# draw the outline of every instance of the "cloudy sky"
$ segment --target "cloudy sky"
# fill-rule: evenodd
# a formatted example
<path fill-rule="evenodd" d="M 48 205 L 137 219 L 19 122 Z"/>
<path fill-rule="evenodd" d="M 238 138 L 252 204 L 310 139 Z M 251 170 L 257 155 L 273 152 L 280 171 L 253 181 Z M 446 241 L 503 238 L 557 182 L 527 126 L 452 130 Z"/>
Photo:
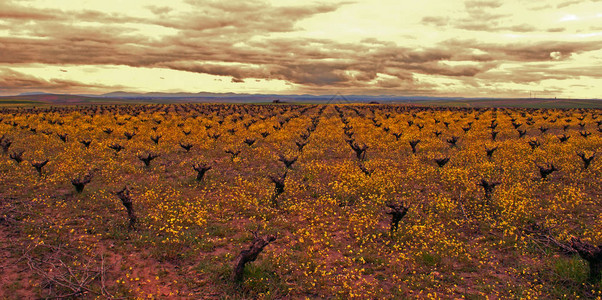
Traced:
<path fill-rule="evenodd" d="M 560 0 L 542 1 L 520 0 L 369 0 L 316 2 L 284 0 L 262 1 L 156 0 L 0 0 L 0 95 L 37 91 L 64 93 L 104 93 L 118 90 L 136 92 L 199 92 L 347 94 L 525 97 L 534 94 L 541 97 L 602 98 L 602 0 Z"/>

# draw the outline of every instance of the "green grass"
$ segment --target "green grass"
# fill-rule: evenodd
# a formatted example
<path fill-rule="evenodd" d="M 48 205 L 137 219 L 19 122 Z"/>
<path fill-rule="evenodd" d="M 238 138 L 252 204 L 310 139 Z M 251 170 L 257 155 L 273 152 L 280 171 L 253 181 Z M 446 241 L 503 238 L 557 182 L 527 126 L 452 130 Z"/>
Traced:
<path fill-rule="evenodd" d="M 588 270 L 589 270 L 587 264 L 581 259 L 577 256 L 574 256 L 570 258 L 559 258 L 554 260 L 553 267 L 554 274 L 560 278 L 564 280 L 572 281 L 576 283 L 583 283 L 587 280 Z"/>
<path fill-rule="evenodd" d="M 437 266 L 441 264 L 442 258 L 438 253 L 430 253 L 426 252 L 428 253 L 422 253 L 419 257 L 420 260 L 422 264 L 429 267 L 433 267 Z"/>

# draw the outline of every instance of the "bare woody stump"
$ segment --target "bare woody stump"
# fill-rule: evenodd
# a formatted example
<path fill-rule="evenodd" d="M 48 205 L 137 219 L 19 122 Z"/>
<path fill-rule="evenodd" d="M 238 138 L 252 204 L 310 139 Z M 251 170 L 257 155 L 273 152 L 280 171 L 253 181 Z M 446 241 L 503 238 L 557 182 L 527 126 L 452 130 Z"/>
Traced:
<path fill-rule="evenodd" d="M 117 196 L 122 202 L 127 211 L 128 216 L 129 220 L 129 228 L 131 229 L 135 229 L 135 226 L 137 221 L 137 217 L 134 210 L 132 202 L 132 200 L 129 189 L 128 190 L 127 186 L 121 190 L 115 193 Z"/>
<path fill-rule="evenodd" d="M 582 241 L 579 238 L 573 237 L 570 242 L 572 248 L 576 250 L 580 257 L 588 262 L 590 271 L 588 280 L 595 283 L 600 281 L 602 277 L 602 245 L 596 246 L 590 244 Z"/>
<path fill-rule="evenodd" d="M 275 235 L 270 235 L 264 238 L 257 235 L 257 233 L 254 233 L 254 238 L 251 244 L 248 249 L 242 251 L 237 257 L 234 265 L 234 269 L 232 275 L 232 280 L 239 283 L 243 281 L 244 269 L 246 264 L 250 262 L 255 261 L 260 253 L 262 252 L 265 247 L 276 239 Z"/>
<path fill-rule="evenodd" d="M 274 193 L 271 200 L 274 206 L 274 207 L 278 207 L 278 203 L 277 198 L 284 192 L 286 176 L 287 176 L 287 170 L 281 175 L 269 175 L 268 178 L 275 184 L 275 188 Z"/>
<path fill-rule="evenodd" d="M 392 235 L 397 230 L 399 226 L 399 223 L 407 213 L 409 209 L 409 206 L 402 202 L 403 203 L 397 204 L 390 204 L 386 205 L 392 210 L 386 213 L 390 215 L 391 215 L 390 231 Z"/>
<path fill-rule="evenodd" d="M 72 185 L 75 187 L 77 193 L 82 193 L 84 189 L 85 186 L 91 181 L 93 176 L 92 173 L 88 173 L 82 177 L 78 178 L 75 178 L 71 180 Z"/>

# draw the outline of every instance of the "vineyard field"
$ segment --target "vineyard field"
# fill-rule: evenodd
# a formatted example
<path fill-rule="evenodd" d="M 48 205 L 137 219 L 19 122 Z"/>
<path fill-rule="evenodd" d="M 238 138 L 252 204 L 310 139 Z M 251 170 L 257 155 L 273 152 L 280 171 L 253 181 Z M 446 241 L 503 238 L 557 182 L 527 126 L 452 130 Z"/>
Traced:
<path fill-rule="evenodd" d="M 304 105 L 200 104 L 114 104 L 116 105 L 0 106 L 0 298 L 168 299 L 279 299 L 522 298 L 565 299 L 602 297 L 602 158 L 602 110 L 594 108 L 505 108 L 359 104 Z"/>

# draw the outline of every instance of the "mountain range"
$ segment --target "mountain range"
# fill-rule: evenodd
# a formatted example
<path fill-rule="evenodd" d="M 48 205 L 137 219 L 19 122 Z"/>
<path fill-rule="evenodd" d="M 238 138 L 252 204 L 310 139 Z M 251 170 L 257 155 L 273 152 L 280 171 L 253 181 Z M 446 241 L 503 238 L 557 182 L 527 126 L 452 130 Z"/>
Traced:
<path fill-rule="evenodd" d="M 42 92 L 30 92 L 17 95 L 0 97 L 0 104 L 8 105 L 15 104 L 38 105 L 49 104 L 54 105 L 75 104 L 79 105 L 92 104 L 140 104 L 163 103 L 292 103 L 300 104 L 305 103 L 314 103 L 318 104 L 333 103 L 341 104 L 348 103 L 396 103 L 416 105 L 476 107 L 518 107 L 541 108 L 602 108 L 602 99 L 565 99 L 533 98 L 477 98 L 453 97 L 403 96 L 382 95 L 378 96 L 354 95 L 311 95 L 307 94 L 297 95 L 218 93 L 201 92 L 197 93 L 163 93 L 159 92 L 141 93 L 135 93 L 119 91 L 98 95 L 86 94 L 54 94 Z"/>

